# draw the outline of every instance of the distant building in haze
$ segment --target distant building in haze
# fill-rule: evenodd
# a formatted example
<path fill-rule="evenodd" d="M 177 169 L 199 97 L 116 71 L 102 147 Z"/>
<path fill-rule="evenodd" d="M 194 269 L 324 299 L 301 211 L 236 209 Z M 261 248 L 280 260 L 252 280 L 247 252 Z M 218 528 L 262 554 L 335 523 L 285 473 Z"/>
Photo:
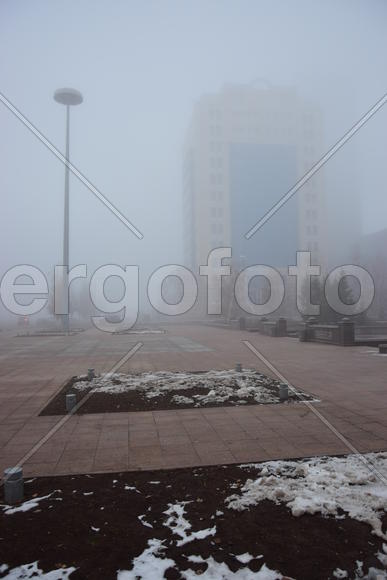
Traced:
<path fill-rule="evenodd" d="M 271 86 L 260 82 L 253 85 L 227 85 L 217 94 L 205 95 L 196 103 L 186 140 L 184 155 L 183 188 L 185 264 L 195 269 L 206 262 L 209 250 L 221 246 L 231 246 L 233 254 L 232 262 L 237 267 L 255 264 L 265 264 L 281 269 L 295 263 L 296 250 L 311 250 L 314 263 L 322 263 L 324 256 L 324 248 L 327 238 L 322 176 L 317 174 L 308 182 L 247 241 L 245 234 L 311 167 L 323 150 L 322 114 L 317 107 L 304 101 L 294 89 Z"/>

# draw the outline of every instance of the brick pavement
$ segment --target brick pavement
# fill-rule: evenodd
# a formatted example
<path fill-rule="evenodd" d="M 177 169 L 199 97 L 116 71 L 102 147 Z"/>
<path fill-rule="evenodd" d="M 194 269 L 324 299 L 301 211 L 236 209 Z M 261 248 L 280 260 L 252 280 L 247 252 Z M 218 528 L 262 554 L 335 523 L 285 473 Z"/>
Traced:
<path fill-rule="evenodd" d="M 56 393 L 70 376 L 84 372 L 90 367 L 104 373 L 139 340 L 144 342 L 143 348 L 121 368 L 122 372 L 150 370 L 201 370 L 232 368 L 236 361 L 270 374 L 258 359 L 241 343 L 247 338 L 293 383 L 321 399 L 316 408 L 361 452 L 387 450 L 387 412 L 386 379 L 387 357 L 375 356 L 376 349 L 301 343 L 295 339 L 265 337 L 258 334 L 196 325 L 169 325 L 165 335 L 110 335 L 93 330 L 69 337 L 15 337 L 14 333 L 3 332 L 0 336 L 0 469 L 15 463 L 58 422 L 58 417 L 39 417 L 39 412 Z M 112 413 L 71 417 L 25 464 L 25 474 L 41 475 L 163 468 L 244 462 L 315 455 L 349 453 L 348 448 L 303 404 L 283 406 L 272 405 L 132 413 Z"/>

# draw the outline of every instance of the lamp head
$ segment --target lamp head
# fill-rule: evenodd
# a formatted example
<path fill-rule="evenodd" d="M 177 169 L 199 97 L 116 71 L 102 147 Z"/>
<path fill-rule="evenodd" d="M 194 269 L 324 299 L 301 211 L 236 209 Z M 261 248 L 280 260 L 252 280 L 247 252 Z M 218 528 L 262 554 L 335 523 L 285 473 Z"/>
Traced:
<path fill-rule="evenodd" d="M 62 88 L 55 91 L 54 95 L 54 99 L 60 104 L 72 106 L 82 104 L 83 100 L 82 94 L 78 91 L 74 89 L 70 88 Z"/>

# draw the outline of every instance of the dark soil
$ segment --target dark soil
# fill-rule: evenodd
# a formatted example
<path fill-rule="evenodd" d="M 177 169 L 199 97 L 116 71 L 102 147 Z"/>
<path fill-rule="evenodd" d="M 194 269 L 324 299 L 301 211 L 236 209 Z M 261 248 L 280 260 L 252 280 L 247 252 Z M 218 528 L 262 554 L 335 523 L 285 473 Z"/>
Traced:
<path fill-rule="evenodd" d="M 148 398 L 140 391 L 130 391 L 116 394 L 96 392 L 77 410 L 77 414 L 127 412 L 198 408 L 194 403 L 177 403 L 172 399 L 176 395 L 191 397 L 198 394 L 205 395 L 212 389 L 208 388 L 188 388 L 177 391 L 165 392 L 156 397 Z M 60 391 L 41 412 L 40 415 L 66 415 L 66 394 L 76 394 L 78 403 L 89 393 L 91 389 L 78 390 L 72 386 L 80 379 L 74 375 L 64 386 Z M 227 401 L 202 404 L 200 407 L 210 408 L 210 407 L 241 406 L 240 398 L 234 396 Z M 274 396 L 278 397 L 279 380 L 269 379 L 265 386 Z M 284 403 L 270 403 L 273 404 L 289 404 L 299 402 L 299 398 L 289 391 L 289 400 Z M 244 405 L 257 405 L 266 403 L 257 403 L 251 395 Z M 313 396 L 304 392 L 302 394 L 303 400 L 314 400 Z M 112 379 L 114 383 L 119 384 L 120 380 Z"/>
<path fill-rule="evenodd" d="M 228 466 L 164 471 L 39 478 L 26 483 L 26 499 L 43 496 L 57 490 L 51 498 L 41 501 L 38 507 L 27 512 L 0 516 L 0 564 L 6 563 L 10 568 L 37 561 L 44 571 L 73 566 L 78 569 L 69 577 L 73 580 L 105 580 L 116 579 L 118 570 L 131 570 L 133 558 L 139 556 L 148 546 L 148 540 L 154 538 L 164 540 L 165 552 L 159 556 L 174 559 L 176 567 L 167 569 L 165 577 L 171 579 L 181 578 L 180 570 L 195 569 L 198 575 L 205 572 L 207 565 L 188 562 L 187 555 L 212 557 L 219 562 L 225 562 L 233 572 L 245 567 L 233 556 L 247 552 L 255 557 L 247 566 L 253 572 L 258 571 L 264 563 L 270 568 L 297 580 L 327 580 L 337 567 L 348 571 L 349 578 L 353 578 L 357 560 L 362 560 L 366 572 L 370 566 L 382 568 L 374 553 L 382 550 L 382 541 L 373 535 L 369 526 L 348 518 L 338 520 L 317 515 L 304 515 L 298 518 L 292 516 L 286 507 L 266 501 L 241 512 L 226 508 L 223 500 L 236 491 L 229 485 L 240 484 L 257 473 L 255 467 Z M 188 500 L 185 516 L 195 531 L 216 526 L 216 535 L 177 547 L 178 536 L 164 525 L 168 504 Z M 144 526 L 138 518 L 145 514 L 145 520 L 153 528 Z M 211 518 L 217 510 L 221 510 L 224 514 Z M 136 488 L 127 491 L 125 485 Z M 93 531 L 91 525 L 101 531 Z"/>

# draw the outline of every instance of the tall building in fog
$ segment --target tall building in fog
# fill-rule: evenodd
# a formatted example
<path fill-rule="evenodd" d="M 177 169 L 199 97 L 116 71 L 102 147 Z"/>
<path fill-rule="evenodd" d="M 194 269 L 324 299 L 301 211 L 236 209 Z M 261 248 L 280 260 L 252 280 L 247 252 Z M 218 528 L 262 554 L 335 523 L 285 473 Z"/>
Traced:
<path fill-rule="evenodd" d="M 281 269 L 295 263 L 296 250 L 311 250 L 315 263 L 323 261 L 326 223 L 322 179 L 318 173 L 253 236 L 247 241 L 245 234 L 295 183 L 315 162 L 323 150 L 322 135 L 322 117 L 319 109 L 301 98 L 294 89 L 260 84 L 228 85 L 216 94 L 205 95 L 196 103 L 187 136 L 184 153 L 183 188 L 185 263 L 194 268 L 205 263 L 210 249 L 221 246 L 231 246 L 235 265 L 266 264 Z"/>

